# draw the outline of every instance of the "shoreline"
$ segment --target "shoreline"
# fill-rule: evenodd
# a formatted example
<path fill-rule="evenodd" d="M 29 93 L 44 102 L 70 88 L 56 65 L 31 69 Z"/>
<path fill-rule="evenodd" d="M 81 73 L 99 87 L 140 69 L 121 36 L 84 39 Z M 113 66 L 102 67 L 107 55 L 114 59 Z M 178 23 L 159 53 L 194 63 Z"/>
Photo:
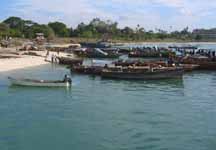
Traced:
<path fill-rule="evenodd" d="M 35 67 L 43 65 L 50 64 L 49 59 L 51 59 L 52 54 L 53 55 L 65 57 L 69 54 L 61 52 L 60 51 L 59 55 L 55 52 L 50 52 L 50 54 L 46 61 L 46 55 L 47 51 L 27 51 L 29 52 L 33 52 L 39 55 L 40 56 L 23 55 L 26 51 L 20 52 L 16 52 L 16 50 L 15 48 L 1 49 L 0 47 L 0 56 L 9 56 L 9 58 L 1 58 L 0 61 L 0 73 L 8 72 L 10 71 L 14 71 L 16 70 L 28 68 Z M 13 54 L 10 52 L 15 52 L 18 54 Z M 70 56 L 73 57 L 75 56 Z"/>
<path fill-rule="evenodd" d="M 34 67 L 35 67 L 43 65 L 49 64 L 49 62 L 46 62 L 43 57 L 27 56 L 19 58 L 0 59 L 0 73 L 4 73 L 6 72 L 18 70 L 23 69 Z"/>
<path fill-rule="evenodd" d="M 200 39 L 200 41 L 188 40 L 180 40 L 172 39 L 168 38 L 170 39 L 159 40 L 155 39 L 156 40 L 132 40 L 110 39 L 111 44 L 112 43 L 121 44 L 133 44 L 133 43 L 137 44 L 148 43 L 146 44 L 151 43 L 174 43 L 179 44 L 184 43 L 188 44 L 186 43 L 205 44 L 211 43 L 212 44 L 216 44 L 216 40 L 211 40 L 207 41 L 205 40 L 201 41 Z M 78 42 L 76 43 L 85 42 L 92 42 L 94 43 L 99 41 L 102 39 L 96 38 L 76 38 L 70 37 L 72 38 L 56 38 L 54 39 L 55 43 L 57 41 L 64 41 L 66 43 L 70 43 L 71 40 Z"/>
<path fill-rule="evenodd" d="M 115 44 L 125 44 L 123 45 L 132 44 L 132 45 L 139 44 L 143 45 L 146 44 L 168 44 L 166 45 L 173 44 L 189 44 L 193 45 L 194 43 L 194 45 L 203 44 L 212 45 L 216 44 L 216 42 L 169 42 L 163 41 L 159 42 L 155 41 L 156 42 L 118 42 L 116 43 L 112 42 Z"/>

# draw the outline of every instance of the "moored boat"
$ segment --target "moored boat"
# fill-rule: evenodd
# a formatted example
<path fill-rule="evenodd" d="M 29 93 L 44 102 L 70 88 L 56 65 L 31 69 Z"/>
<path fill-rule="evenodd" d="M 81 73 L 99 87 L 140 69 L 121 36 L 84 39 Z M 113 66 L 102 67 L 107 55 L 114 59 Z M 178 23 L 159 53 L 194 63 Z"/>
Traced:
<path fill-rule="evenodd" d="M 12 85 L 23 86 L 38 87 L 70 87 L 72 83 L 72 80 L 67 76 L 65 76 L 64 80 L 41 80 L 25 79 L 21 79 L 9 77 L 8 78 L 10 81 Z"/>
<path fill-rule="evenodd" d="M 185 72 L 190 72 L 198 69 L 200 66 L 195 64 L 179 64 L 181 65 L 179 66 L 183 68 Z"/>
<path fill-rule="evenodd" d="M 71 71 L 77 73 L 81 74 L 96 75 L 100 75 L 102 71 L 104 68 L 103 66 L 72 66 L 71 69 Z"/>
<path fill-rule="evenodd" d="M 141 48 L 136 48 L 132 49 L 128 55 L 128 57 L 137 58 L 149 58 L 147 57 L 156 58 L 168 58 L 173 55 L 175 56 L 176 55 L 175 52 L 170 49 L 161 47 L 160 48 L 156 47 L 145 47 Z"/>
<path fill-rule="evenodd" d="M 182 69 L 184 68 L 168 67 L 157 68 L 141 67 L 137 67 L 135 68 L 125 68 L 127 69 L 122 68 L 113 70 L 114 69 L 104 69 L 101 74 L 102 77 L 105 78 L 121 79 L 144 80 L 154 80 L 165 79 L 182 78 L 184 70 Z"/>
<path fill-rule="evenodd" d="M 130 61 L 132 60 L 121 61 L 123 60 L 119 60 L 112 63 L 116 66 L 128 67 L 129 66 L 151 66 L 149 65 L 153 66 L 157 66 L 162 65 L 160 66 L 165 66 L 168 64 L 164 61 L 146 61 L 134 60 Z"/>
<path fill-rule="evenodd" d="M 200 66 L 196 69 L 201 70 L 216 70 L 216 58 L 214 57 L 215 58 L 211 58 L 204 56 L 187 56 L 183 58 L 178 59 L 180 58 L 178 58 L 175 60 L 183 64 L 194 64 Z"/>
<path fill-rule="evenodd" d="M 74 58 L 66 57 L 57 57 L 58 61 L 59 59 L 59 64 L 66 65 L 72 65 L 70 66 L 77 65 L 81 65 L 83 63 L 83 59 Z"/>

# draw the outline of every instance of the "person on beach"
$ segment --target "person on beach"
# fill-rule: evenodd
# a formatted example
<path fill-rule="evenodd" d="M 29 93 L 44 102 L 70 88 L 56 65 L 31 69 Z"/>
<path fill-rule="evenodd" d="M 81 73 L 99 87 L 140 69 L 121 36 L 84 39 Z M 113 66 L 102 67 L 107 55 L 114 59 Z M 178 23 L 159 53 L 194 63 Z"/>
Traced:
<path fill-rule="evenodd" d="M 50 56 L 49 55 L 49 50 L 47 50 L 46 57 Z"/>
<path fill-rule="evenodd" d="M 51 58 L 51 62 L 54 63 L 54 55 L 52 54 Z"/>

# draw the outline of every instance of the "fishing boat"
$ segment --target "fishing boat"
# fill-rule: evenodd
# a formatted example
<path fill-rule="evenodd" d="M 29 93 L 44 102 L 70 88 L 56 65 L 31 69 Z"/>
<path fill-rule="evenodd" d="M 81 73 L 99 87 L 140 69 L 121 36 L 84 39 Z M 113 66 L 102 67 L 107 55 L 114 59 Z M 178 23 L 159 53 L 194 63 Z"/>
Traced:
<path fill-rule="evenodd" d="M 141 48 L 136 48 L 132 49 L 128 55 L 128 57 L 135 58 L 149 58 L 147 57 L 154 58 L 169 58 L 169 56 L 174 55 L 176 55 L 174 54 L 176 53 L 171 50 L 166 48 L 160 47 L 161 48 L 155 47 L 145 47 Z"/>
<path fill-rule="evenodd" d="M 165 79 L 182 78 L 184 70 L 180 66 L 179 68 L 175 67 L 170 67 L 154 68 L 144 67 L 128 68 L 127 66 L 127 68 L 111 69 L 106 69 L 102 70 L 101 76 L 104 78 L 122 79 L 143 80 L 154 80 Z"/>
<path fill-rule="evenodd" d="M 204 56 L 187 56 L 183 58 L 182 58 L 179 60 L 178 61 L 183 64 L 194 64 L 200 66 L 196 69 L 203 70 L 216 70 L 216 57 L 212 58 L 211 58 Z"/>
<path fill-rule="evenodd" d="M 72 83 L 71 77 L 70 79 L 68 76 L 65 76 L 64 80 L 58 80 L 54 81 L 50 80 L 41 80 L 25 79 L 21 79 L 9 77 L 8 78 L 10 81 L 12 85 L 23 86 L 38 87 L 70 87 Z"/>
<path fill-rule="evenodd" d="M 198 69 L 200 66 L 195 64 L 180 64 L 179 66 L 183 68 L 185 72 L 190 72 Z"/>
<path fill-rule="evenodd" d="M 81 74 L 96 75 L 100 75 L 102 71 L 104 68 L 103 66 L 85 66 L 81 65 L 83 66 L 72 66 L 71 68 L 71 72 L 73 72 Z"/>
<path fill-rule="evenodd" d="M 105 50 L 97 48 L 96 48 L 94 49 L 93 49 L 86 51 L 86 57 L 91 58 L 118 58 L 120 55 L 119 56 L 118 51 Z"/>
<path fill-rule="evenodd" d="M 156 60 L 152 61 L 147 61 L 133 60 L 125 60 L 127 61 L 121 60 L 119 60 L 112 63 L 116 66 L 128 67 L 129 66 L 147 66 L 151 65 L 153 66 L 157 66 L 162 65 L 160 66 L 165 66 L 168 64 L 164 61 L 154 61 Z"/>
<path fill-rule="evenodd" d="M 81 65 L 83 63 L 83 59 L 74 58 L 66 57 L 57 57 L 58 61 L 59 59 L 59 64 L 66 65 L 72 65 L 70 66 L 77 65 Z"/>

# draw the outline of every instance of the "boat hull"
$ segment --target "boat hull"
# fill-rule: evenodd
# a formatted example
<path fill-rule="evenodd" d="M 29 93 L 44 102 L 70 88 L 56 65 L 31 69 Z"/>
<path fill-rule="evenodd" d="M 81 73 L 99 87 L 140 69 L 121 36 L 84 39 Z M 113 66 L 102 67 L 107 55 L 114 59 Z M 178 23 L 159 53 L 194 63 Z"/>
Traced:
<path fill-rule="evenodd" d="M 200 71 L 201 70 L 216 70 L 216 62 L 205 62 L 201 63 L 198 63 Z"/>
<path fill-rule="evenodd" d="M 75 66 L 71 68 L 71 71 L 74 72 L 81 74 L 96 75 L 100 75 L 102 71 L 104 68 L 105 67 L 97 66 Z"/>
<path fill-rule="evenodd" d="M 9 78 L 10 81 L 12 85 L 21 86 L 37 87 L 69 87 L 72 85 L 68 82 L 45 82 L 41 80 L 42 81 L 37 81 L 25 80 Z"/>
<path fill-rule="evenodd" d="M 83 59 L 77 59 L 62 57 L 58 57 L 59 63 L 59 64 L 64 65 L 72 65 L 70 66 L 75 65 L 81 65 L 83 63 Z"/>
<path fill-rule="evenodd" d="M 184 70 L 186 72 L 190 72 L 195 70 L 199 70 L 197 69 L 201 66 L 193 64 L 192 64 L 180 64 L 180 65 Z"/>
<path fill-rule="evenodd" d="M 111 72 L 102 71 L 101 76 L 104 78 L 120 79 L 133 80 L 154 80 L 167 79 L 182 78 L 183 74 L 184 71 L 181 69 L 179 70 L 164 71 L 156 72 L 151 72 L 139 73 L 123 72 L 115 72 L 109 71 Z"/>

